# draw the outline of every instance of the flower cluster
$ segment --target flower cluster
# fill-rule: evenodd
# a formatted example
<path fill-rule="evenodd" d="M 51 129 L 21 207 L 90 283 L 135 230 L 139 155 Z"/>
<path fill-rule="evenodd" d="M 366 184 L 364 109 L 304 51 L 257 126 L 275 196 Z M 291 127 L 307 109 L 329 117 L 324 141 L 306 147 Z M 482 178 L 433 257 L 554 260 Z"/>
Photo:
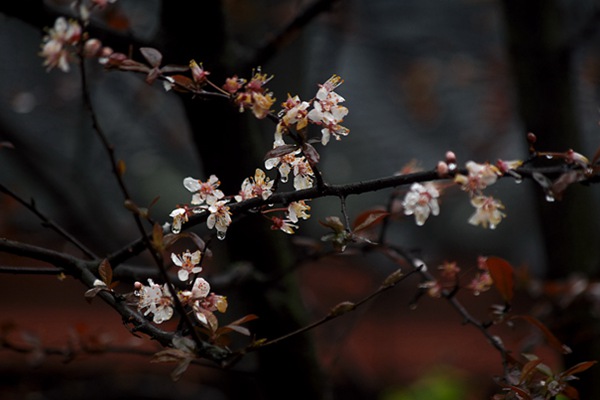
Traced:
<path fill-rule="evenodd" d="M 182 306 L 190 308 L 200 323 L 208 327 L 216 325 L 216 317 L 212 314 L 216 311 L 225 312 L 227 308 L 226 298 L 211 292 L 209 283 L 203 278 L 197 276 L 202 270 L 201 264 L 203 253 L 199 250 L 192 252 L 187 250 L 180 254 L 171 253 L 171 262 L 178 268 L 177 275 L 179 280 L 190 284 L 193 278 L 193 283 L 189 289 L 177 291 L 177 299 Z M 172 318 L 175 301 L 167 284 L 159 285 L 148 279 L 148 287 L 139 282 L 134 283 L 134 294 L 137 298 L 137 309 L 147 315 L 152 314 L 154 323 L 160 324 Z"/>
<path fill-rule="evenodd" d="M 258 197 L 265 201 L 272 195 L 274 182 L 260 169 L 256 169 L 253 177 L 246 178 L 242 183 L 239 193 L 234 196 L 226 197 L 222 191 L 218 189 L 220 182 L 215 175 L 211 175 L 206 182 L 190 177 L 184 179 L 184 186 L 193 193 L 190 205 L 179 206 L 169 214 L 173 219 L 171 231 L 176 234 L 180 233 L 184 223 L 188 221 L 191 215 L 208 212 L 207 225 L 209 229 L 216 229 L 218 239 L 224 239 L 228 228 L 232 221 L 230 208 L 227 204 L 232 198 L 239 202 Z M 304 200 L 290 203 L 284 211 L 285 217 L 270 217 L 272 224 L 272 229 L 281 230 L 292 235 L 297 227 L 296 223 L 301 219 L 307 220 L 310 216 L 307 212 L 311 209 Z M 179 273 L 180 280 L 187 280 L 189 274 L 200 272 L 193 269 L 200 255 L 183 253 L 182 257 L 172 256 L 173 262 L 182 268 Z M 310 187 L 312 183 L 309 173 L 305 172 L 311 167 L 306 162 L 302 163 L 302 158 L 298 157 L 290 168 L 294 170 L 296 174 L 293 185 L 298 188 Z M 274 211 L 282 211 L 278 209 L 267 209 L 261 212 L 264 214 Z"/>
<path fill-rule="evenodd" d="M 329 141 L 332 134 L 338 141 L 343 136 L 347 136 L 350 130 L 339 124 L 348 113 L 348 109 L 338 104 L 345 101 L 345 99 L 333 91 L 344 82 L 339 76 L 334 75 L 320 87 L 317 93 L 316 98 L 313 104 L 313 108 L 308 114 L 308 119 L 315 124 L 322 126 L 321 134 L 322 132 L 321 144 L 326 145 Z"/>
<path fill-rule="evenodd" d="M 199 322 L 205 326 L 212 328 L 218 326 L 214 312 L 218 311 L 225 314 L 228 305 L 226 297 L 212 293 L 210 290 L 210 285 L 204 278 L 196 278 L 191 290 L 179 292 L 179 299 L 183 306 L 190 306 L 194 315 Z"/>
<path fill-rule="evenodd" d="M 209 229 L 215 228 L 220 239 L 224 238 L 228 227 L 231 223 L 231 214 L 227 205 L 229 200 L 224 199 L 224 194 L 221 190 L 217 189 L 220 184 L 219 178 L 212 174 L 206 182 L 190 177 L 185 178 L 183 182 L 185 188 L 193 193 L 191 203 L 192 207 L 185 206 L 179 207 L 171 212 L 169 216 L 173 218 L 172 228 L 172 232 L 178 234 L 181 230 L 182 224 L 188 221 L 190 215 L 197 214 L 208 211 L 210 214 L 207 218 L 207 225 Z"/>
<path fill-rule="evenodd" d="M 138 310 L 144 312 L 144 315 L 152 314 L 154 323 L 160 324 L 170 319 L 173 315 L 173 299 L 166 284 L 163 285 L 155 284 L 152 279 L 148 279 L 149 286 L 146 286 L 139 282 L 134 283 L 135 290 L 134 294 L 139 298 L 137 306 Z"/>
<path fill-rule="evenodd" d="M 178 299 L 184 307 L 189 307 L 198 321 L 205 326 L 212 327 L 217 325 L 216 318 L 213 312 L 218 311 L 222 313 L 226 312 L 227 308 L 227 299 L 223 296 L 217 295 L 210 291 L 210 284 L 203 278 L 195 278 L 192 287 L 188 290 L 179 291 L 177 294 Z M 152 314 L 154 323 L 160 324 L 171 319 L 173 315 L 174 300 L 169 291 L 167 284 L 160 285 L 153 282 L 152 279 L 148 279 L 148 287 L 137 281 L 134 285 L 135 290 L 134 295 L 138 298 L 137 309 L 147 315 Z"/>
<path fill-rule="evenodd" d="M 48 34 L 43 39 L 42 50 L 40 54 L 45 60 L 43 65 L 46 66 L 48 71 L 54 68 L 58 68 L 67 73 L 70 69 L 69 62 L 71 61 L 73 49 L 79 42 L 81 38 L 82 30 L 78 22 L 73 20 L 68 21 L 63 17 L 58 17 L 55 22 L 54 27 L 48 30 Z"/>
<path fill-rule="evenodd" d="M 488 163 L 480 164 L 473 161 L 469 161 L 465 164 L 468 171 L 468 176 L 457 174 L 455 178 L 455 182 L 461 185 L 462 189 L 473 195 L 480 194 L 482 190 L 496 182 L 498 177 L 501 173 L 497 167 Z"/>
<path fill-rule="evenodd" d="M 478 257 L 478 273 L 472 280 L 467 287 L 472 290 L 474 295 L 478 295 L 490 289 L 493 285 L 493 281 L 488 269 L 486 262 L 487 261 L 486 257 Z"/>
<path fill-rule="evenodd" d="M 287 183 L 293 173 L 293 185 L 296 190 L 308 189 L 314 186 L 315 176 L 314 166 L 318 163 L 319 155 L 309 143 L 305 135 L 305 131 L 309 123 L 322 127 L 320 142 L 325 146 L 329 141 L 332 134 L 338 140 L 350 131 L 339 124 L 348 113 L 348 109 L 340 105 L 345 99 L 334 91 L 343 81 L 339 76 L 335 75 L 320 86 L 315 97 L 310 101 L 303 101 L 297 96 L 288 96 L 287 101 L 282 104 L 282 111 L 278 114 L 279 120 L 276 128 L 273 148 L 265 158 L 265 170 L 277 169 L 281 183 Z M 173 233 L 179 233 L 184 223 L 188 221 L 191 215 L 208 211 L 207 226 L 211 229 L 215 228 L 220 239 L 224 238 L 231 221 L 231 214 L 228 202 L 233 199 L 238 202 L 257 197 L 267 201 L 275 189 L 275 182 L 268 177 L 263 170 L 257 168 L 254 175 L 245 179 L 238 194 L 226 197 L 218 187 L 220 183 L 217 177 L 212 174 L 206 182 L 189 177 L 184 179 L 184 185 L 193 195 L 190 206 L 181 206 L 171 212 Z M 240 110 L 251 109 L 257 118 L 266 118 L 274 101 L 271 93 L 266 90 L 265 85 L 272 79 L 258 70 L 250 81 L 235 76 L 228 78 L 222 88 L 223 92 L 229 94 Z M 270 217 L 272 228 L 291 234 L 297 227 L 298 218 L 307 220 L 310 207 L 304 201 L 291 203 L 286 211 L 284 217 Z M 216 88 L 207 78 L 209 74 L 201 65 L 192 60 L 189 66 L 193 79 L 184 80 L 181 76 L 173 77 L 171 81 L 190 88 L 207 83 Z M 284 135 L 292 134 L 292 130 L 299 134 L 293 137 L 297 144 L 285 144 Z M 429 212 L 436 215 L 438 211 L 432 200 Z M 262 213 L 274 211 L 263 208 Z"/>
<path fill-rule="evenodd" d="M 44 58 L 43 64 L 49 72 L 52 68 L 57 68 L 65 72 L 70 72 L 70 63 L 75 59 L 77 55 L 88 58 L 98 58 L 101 63 L 105 63 L 114 51 L 109 47 L 104 47 L 100 40 L 93 38 L 83 39 L 86 37 L 79 22 L 62 17 L 58 17 L 55 21 L 53 28 L 47 29 L 47 35 L 43 36 L 42 49 L 39 55 Z M 73 5 L 78 5 L 78 12 L 82 21 L 87 22 L 89 18 L 91 10 L 95 8 L 102 9 L 109 3 L 115 3 L 117 0 L 91 0 L 89 5 L 83 2 L 74 2 Z M 86 40 L 84 41 L 81 53 L 79 47 L 82 39 Z"/>
<path fill-rule="evenodd" d="M 289 234 L 294 234 L 299 225 L 295 224 L 301 219 L 307 220 L 310 216 L 307 212 L 310 208 L 303 199 L 302 201 L 292 202 L 288 205 L 287 209 L 283 210 L 285 214 L 283 218 L 275 216 L 270 218 L 272 223 L 271 228 L 273 230 L 280 230 Z M 269 210 L 273 212 L 277 210 Z"/>
<path fill-rule="evenodd" d="M 480 225 L 485 228 L 495 229 L 497 226 L 506 215 L 501 210 L 505 208 L 500 201 L 490 196 L 483 195 L 482 191 L 489 186 L 495 183 L 499 177 L 520 165 L 520 161 L 513 161 L 507 162 L 499 161 L 497 166 L 488 163 L 480 164 L 470 161 L 465 164 L 469 175 L 456 174 L 454 181 L 459 184 L 464 191 L 468 192 L 471 198 L 471 203 L 476 209 L 475 213 L 469 218 L 468 222 L 473 225 Z"/>
<path fill-rule="evenodd" d="M 450 262 L 446 261 L 437 268 L 439 272 L 439 278 L 434 279 L 421 283 L 419 287 L 425 291 L 431 297 L 438 298 L 443 295 L 443 290 L 453 291 L 459 289 L 459 274 L 461 270 L 455 262 Z M 480 256 L 477 260 L 477 273 L 466 286 L 476 297 L 484 292 L 489 290 L 493 285 L 493 281 L 488 269 L 487 263 L 487 258 Z"/>
<path fill-rule="evenodd" d="M 292 172 L 294 176 L 293 185 L 296 190 L 307 189 L 313 187 L 314 175 L 313 170 L 305 156 L 300 155 L 300 149 L 277 157 L 269 158 L 265 161 L 265 168 L 268 170 L 278 167 L 281 182 L 284 183 L 288 182 L 290 172 Z"/>
<path fill-rule="evenodd" d="M 235 200 L 239 202 L 255 197 L 259 197 L 265 200 L 271 195 L 274 182 L 268 178 L 262 170 L 257 168 L 254 177 L 249 177 L 244 180 L 239 194 L 235 196 Z"/>
<path fill-rule="evenodd" d="M 444 289 L 456 288 L 458 285 L 458 276 L 460 269 L 455 262 L 450 262 L 446 261 L 441 265 L 437 267 L 440 275 L 440 279 L 431 280 L 421 283 L 419 287 L 424 290 L 430 297 L 437 298 L 441 297 Z"/>
<path fill-rule="evenodd" d="M 292 97 L 288 95 L 287 101 L 282 104 L 282 109 L 279 115 L 280 119 L 275 132 L 274 148 L 285 144 L 282 135 L 291 133 L 293 128 L 298 132 L 304 132 L 309 122 L 313 124 L 321 127 L 321 136 L 320 141 L 323 145 L 327 145 L 332 135 L 338 140 L 343 136 L 347 136 L 350 130 L 340 124 L 348 113 L 348 109 L 340 104 L 346 100 L 334 91 L 339 86 L 344 82 L 338 75 L 334 75 L 323 84 L 319 85 L 319 89 L 314 99 L 309 102 L 303 101 L 297 96 Z"/>
<path fill-rule="evenodd" d="M 239 111 L 242 112 L 246 109 L 250 109 L 257 119 L 264 119 L 270 112 L 272 106 L 276 100 L 273 96 L 273 92 L 268 92 L 265 86 L 272 78 L 262 74 L 259 68 L 250 81 L 238 78 L 237 76 L 227 79 L 223 89 L 227 92 L 233 95 L 234 103 L 239 106 Z"/>

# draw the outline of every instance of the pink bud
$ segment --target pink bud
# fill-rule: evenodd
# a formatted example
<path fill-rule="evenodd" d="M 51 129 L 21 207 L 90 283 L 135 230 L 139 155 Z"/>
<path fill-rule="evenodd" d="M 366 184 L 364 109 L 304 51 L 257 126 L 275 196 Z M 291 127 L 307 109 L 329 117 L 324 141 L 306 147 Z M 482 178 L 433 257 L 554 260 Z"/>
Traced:
<path fill-rule="evenodd" d="M 436 168 L 436 171 L 439 177 L 443 177 L 447 176 L 448 172 L 449 172 L 449 168 L 447 163 L 443 161 L 439 161 Z"/>
<path fill-rule="evenodd" d="M 455 153 L 451 151 L 447 151 L 446 154 L 446 162 L 449 164 L 455 164 L 456 162 L 456 157 Z"/>
<path fill-rule="evenodd" d="M 93 57 L 97 56 L 100 52 L 102 47 L 102 44 L 100 40 L 93 38 L 88 40 L 87 40 L 84 45 L 84 56 L 87 57 Z"/>

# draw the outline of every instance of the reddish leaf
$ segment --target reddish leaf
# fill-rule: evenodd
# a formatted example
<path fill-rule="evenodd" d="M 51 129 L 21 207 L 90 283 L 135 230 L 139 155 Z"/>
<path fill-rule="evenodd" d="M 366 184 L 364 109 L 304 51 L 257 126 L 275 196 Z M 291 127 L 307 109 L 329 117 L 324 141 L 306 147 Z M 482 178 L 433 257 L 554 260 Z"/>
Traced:
<path fill-rule="evenodd" d="M 326 217 L 325 221 L 320 221 L 319 219 L 319 223 L 324 226 L 333 229 L 336 233 L 340 233 L 345 231 L 345 226 L 337 216 L 328 216 L 330 217 Z"/>
<path fill-rule="evenodd" d="M 160 197 L 161 196 L 156 196 L 149 205 L 148 208 L 151 208 L 152 207 L 159 201 Z"/>
<path fill-rule="evenodd" d="M 559 339 L 545 326 L 542 322 L 535 318 L 527 315 L 518 315 L 511 317 L 511 320 L 517 319 L 521 319 L 526 321 L 540 329 L 544 335 L 549 345 L 555 349 L 563 354 L 569 354 L 573 351 L 569 347 L 561 343 Z"/>
<path fill-rule="evenodd" d="M 163 230 L 161 226 L 157 223 L 155 223 L 153 227 L 152 238 L 152 242 L 155 249 L 162 252 L 165 248 L 165 246 L 163 238 Z"/>
<path fill-rule="evenodd" d="M 124 200 L 124 204 L 125 208 L 132 212 L 136 214 L 139 214 L 139 208 L 134 202 L 129 199 Z"/>
<path fill-rule="evenodd" d="M 150 71 L 150 68 L 146 65 L 142 63 L 129 59 L 125 59 L 120 61 L 115 59 L 114 63 L 117 64 L 118 68 L 122 70 L 131 71 L 142 72 L 146 73 Z"/>
<path fill-rule="evenodd" d="M 230 323 L 229 325 L 239 325 L 243 323 L 249 322 L 253 320 L 255 320 L 259 318 L 257 315 L 253 314 L 249 314 L 235 321 Z"/>
<path fill-rule="evenodd" d="M 572 184 L 579 181 L 583 179 L 583 173 L 580 171 L 569 171 L 560 175 L 560 177 L 555 180 L 552 185 L 551 190 L 555 196 L 557 200 L 561 200 L 563 192 Z"/>
<path fill-rule="evenodd" d="M 250 330 L 244 327 L 237 325 L 226 325 L 226 326 L 219 328 L 216 333 L 217 335 L 221 335 L 234 331 L 241 334 L 246 336 L 250 336 L 251 334 Z"/>
<path fill-rule="evenodd" d="M 286 144 L 274 148 L 266 153 L 264 159 L 265 160 L 267 160 L 273 158 L 280 157 L 298 150 L 298 146 L 295 144 Z"/>
<path fill-rule="evenodd" d="M 511 386 L 513 385 L 507 387 L 513 392 L 520 396 L 520 399 L 526 400 L 530 400 L 532 399 L 530 394 L 526 391 L 515 386 Z"/>
<path fill-rule="evenodd" d="M 311 166 L 314 166 L 319 163 L 320 159 L 320 155 L 317 151 L 311 144 L 305 143 L 303 146 L 302 150 L 304 155 Z"/>
<path fill-rule="evenodd" d="M 569 377 L 567 376 L 575 375 L 588 369 L 597 363 L 597 361 L 585 361 L 587 362 L 582 362 L 575 365 L 562 372 L 560 375 L 564 377 Z"/>
<path fill-rule="evenodd" d="M 140 51 L 149 64 L 153 67 L 159 67 L 162 61 L 162 54 L 156 49 L 148 47 L 141 47 Z"/>
<path fill-rule="evenodd" d="M 160 75 L 161 77 L 161 72 L 159 68 L 157 67 L 155 67 L 149 70 L 145 79 L 146 83 L 149 83 L 147 84 L 152 85 L 156 79 L 158 79 Z"/>
<path fill-rule="evenodd" d="M 579 392 L 573 387 L 569 385 L 566 385 L 561 392 L 561 394 L 568 398 L 570 400 L 578 400 L 580 399 L 579 394 Z"/>
<path fill-rule="evenodd" d="M 192 79 L 188 77 L 181 75 L 173 75 L 173 76 L 168 77 L 174 81 L 173 89 L 178 91 L 180 92 L 184 92 L 194 90 L 196 89 L 196 86 Z"/>
<path fill-rule="evenodd" d="M 179 240 L 184 239 L 190 239 L 195 245 L 199 249 L 204 252 L 204 257 L 212 257 L 212 253 L 210 249 L 206 248 L 206 244 L 196 233 L 190 232 L 184 232 L 177 234 L 172 234 L 170 233 L 164 236 L 163 241 L 165 249 L 171 246 Z"/>
<path fill-rule="evenodd" d="M 98 270 L 100 278 L 101 278 L 104 283 L 108 286 L 111 284 L 113 276 L 112 268 L 108 260 L 104 259 L 101 263 Z"/>
<path fill-rule="evenodd" d="M 537 369 L 537 366 L 543 362 L 539 359 L 535 359 L 528 362 L 524 365 L 521 371 L 521 376 L 519 381 L 519 385 L 526 381 L 534 374 Z"/>
<path fill-rule="evenodd" d="M 96 286 L 89 289 L 84 293 L 84 297 L 88 303 L 91 303 L 94 297 L 96 297 L 100 292 L 104 291 L 108 291 L 111 292 L 109 288 L 105 286 Z"/>
<path fill-rule="evenodd" d="M 112 7 L 114 8 L 110 8 L 106 14 L 105 19 L 107 24 L 111 29 L 123 32 L 130 31 L 131 27 L 129 20 L 123 12 L 117 8 Z"/>
<path fill-rule="evenodd" d="M 390 214 L 383 210 L 367 210 L 359 215 L 354 222 L 354 232 L 366 229 L 379 223 L 387 216 Z"/>
<path fill-rule="evenodd" d="M 171 64 L 164 66 L 160 69 L 163 73 L 167 73 L 184 72 L 189 70 L 189 66 L 180 65 L 176 65 Z"/>
<path fill-rule="evenodd" d="M 126 170 L 126 164 L 123 160 L 119 160 L 117 163 L 116 167 L 118 175 L 122 177 L 125 174 Z"/>
<path fill-rule="evenodd" d="M 600 160 L 600 147 L 598 147 L 592 159 L 591 164 L 595 164 L 596 162 Z"/>
<path fill-rule="evenodd" d="M 221 334 L 225 333 L 229 331 L 235 331 L 244 335 L 249 336 L 251 332 L 247 328 L 239 326 L 242 324 L 253 320 L 258 319 L 258 316 L 254 314 L 249 314 L 237 320 L 232 322 L 225 326 L 218 329 L 217 333 Z"/>
<path fill-rule="evenodd" d="M 486 260 L 486 265 L 495 286 L 506 303 L 510 303 L 514 293 L 514 268 L 505 260 L 498 257 L 488 257 Z"/>

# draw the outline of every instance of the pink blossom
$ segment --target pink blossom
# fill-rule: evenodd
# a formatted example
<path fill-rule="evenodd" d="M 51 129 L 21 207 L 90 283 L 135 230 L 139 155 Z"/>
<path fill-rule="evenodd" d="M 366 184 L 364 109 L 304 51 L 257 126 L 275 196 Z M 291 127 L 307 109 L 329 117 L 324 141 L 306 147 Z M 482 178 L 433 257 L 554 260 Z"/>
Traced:
<path fill-rule="evenodd" d="M 274 182 L 269 179 L 262 170 L 257 168 L 255 171 L 255 176 L 247 178 L 243 181 L 240 193 L 234 197 L 238 202 L 255 197 L 259 197 L 265 200 L 272 194 L 272 189 Z"/>
<path fill-rule="evenodd" d="M 471 199 L 471 204 L 476 208 L 476 212 L 471 216 L 468 222 L 473 225 L 482 225 L 483 228 L 495 229 L 497 226 L 506 215 L 502 212 L 500 210 L 504 209 L 503 204 L 499 201 L 490 196 L 483 196 L 479 195 Z"/>
<path fill-rule="evenodd" d="M 43 39 L 41 55 L 45 60 L 43 65 L 46 66 L 48 71 L 53 68 L 57 67 L 64 72 L 70 71 L 69 63 L 70 55 L 73 50 L 73 46 L 77 44 L 81 38 L 82 30 L 79 24 L 73 20 L 68 21 L 63 17 L 58 17 L 55 22 L 54 26 L 48 30 L 48 34 Z"/>
<path fill-rule="evenodd" d="M 497 167 L 488 163 L 480 164 L 470 161 L 465 164 L 468 171 L 468 176 L 457 174 L 455 178 L 455 182 L 460 184 L 464 190 L 472 194 L 477 194 L 487 187 L 495 183 L 498 177 L 501 173 Z"/>
<path fill-rule="evenodd" d="M 173 233 L 177 234 L 181 231 L 183 223 L 188 222 L 188 209 L 184 207 L 180 207 L 172 211 L 169 216 L 173 218 L 172 228 L 171 229 Z"/>
<path fill-rule="evenodd" d="M 268 171 L 275 167 L 279 166 L 278 169 L 280 176 L 281 182 L 285 183 L 288 181 L 288 177 L 293 168 L 293 165 L 296 161 L 296 154 L 300 153 L 300 149 L 297 150 L 279 157 L 276 157 L 265 160 L 265 167 Z"/>
<path fill-rule="evenodd" d="M 137 307 L 139 311 L 144 311 L 144 315 L 153 314 L 153 319 L 154 323 L 159 324 L 170 319 L 173 314 L 173 299 L 166 284 L 162 285 L 155 284 L 152 279 L 148 279 L 149 286 L 145 286 L 137 281 L 135 295 L 139 297 L 138 305 Z"/>
<path fill-rule="evenodd" d="M 171 259 L 174 264 L 180 268 L 178 272 L 178 276 L 179 280 L 183 281 L 187 281 L 189 279 L 189 275 L 198 273 L 202 271 L 202 268 L 198 266 L 201 260 L 201 252 L 198 250 L 193 253 L 187 250 L 179 256 L 173 253 L 171 255 Z"/>
<path fill-rule="evenodd" d="M 340 124 L 348 113 L 348 109 L 338 104 L 346 101 L 343 97 L 332 91 L 344 82 L 339 76 L 334 75 L 326 82 L 320 86 L 313 104 L 313 109 L 309 112 L 307 116 L 310 121 L 318 125 L 324 126 L 321 131 L 322 135 L 321 144 L 326 145 L 329 141 L 332 134 L 338 141 L 343 136 L 347 136 L 350 130 L 340 125 Z"/>
<path fill-rule="evenodd" d="M 284 232 L 290 234 L 294 234 L 296 229 L 299 227 L 297 225 L 293 224 L 291 220 L 278 217 L 272 217 L 271 220 L 272 220 L 272 224 L 271 229 L 274 230 L 280 230 Z"/>
<path fill-rule="evenodd" d="M 220 184 L 219 180 L 215 175 L 211 175 L 208 181 L 204 182 L 194 178 L 188 177 L 183 180 L 184 187 L 193 193 L 191 204 L 198 205 L 211 202 L 222 199 L 225 195 L 222 191 L 217 189 Z"/>
<path fill-rule="evenodd" d="M 412 183 L 410 190 L 406 195 L 402 204 L 405 215 L 414 215 L 417 226 L 422 226 L 430 215 L 438 216 L 440 210 L 438 202 L 439 192 L 433 183 L 428 182 L 424 184 L 416 183 Z"/>
<path fill-rule="evenodd" d="M 303 199 L 299 201 L 290 203 L 287 210 L 288 220 L 294 223 L 298 222 L 299 219 L 307 220 L 311 216 L 306 212 L 310 210 L 310 205 L 309 207 Z"/>
<path fill-rule="evenodd" d="M 215 198 L 211 198 L 207 201 L 207 205 L 203 208 L 207 208 L 210 213 L 207 219 L 207 225 L 209 229 L 215 228 L 217 231 L 217 237 L 222 240 L 225 238 L 226 233 L 227 229 L 232 222 L 231 217 L 231 213 L 227 205 L 227 201 L 223 200 L 216 200 Z"/>
<path fill-rule="evenodd" d="M 294 182 L 293 183 L 295 189 L 298 190 L 307 189 L 312 187 L 313 181 L 314 173 L 310 165 L 306 160 L 305 157 L 296 157 L 293 163 Z"/>

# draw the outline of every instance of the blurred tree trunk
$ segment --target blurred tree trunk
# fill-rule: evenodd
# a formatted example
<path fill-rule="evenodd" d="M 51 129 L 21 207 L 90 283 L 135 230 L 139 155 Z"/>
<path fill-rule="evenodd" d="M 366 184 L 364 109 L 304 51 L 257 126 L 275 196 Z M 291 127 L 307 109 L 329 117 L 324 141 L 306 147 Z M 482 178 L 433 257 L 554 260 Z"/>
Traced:
<path fill-rule="evenodd" d="M 221 179 L 223 192 L 230 194 L 238 193 L 243 178 L 253 175 L 256 168 L 261 166 L 264 155 L 272 145 L 272 135 L 262 138 L 257 124 L 269 124 L 269 121 L 257 121 L 246 113 L 241 114 L 228 103 L 207 102 L 185 98 L 183 100 L 197 149 L 206 175 L 215 174 Z M 176 0 L 164 4 L 161 16 L 162 24 L 163 54 L 169 63 L 187 64 L 191 58 L 203 63 L 216 83 L 221 82 L 231 72 L 247 77 L 252 71 L 229 71 L 231 65 L 226 61 L 228 41 L 222 5 L 219 0 L 206 0 L 202 2 L 201 13 L 190 12 L 188 1 Z M 257 352 L 259 365 L 257 398 L 266 399 L 298 398 L 309 399 L 324 399 L 324 383 L 314 350 L 311 335 L 303 335 Z M 298 291 L 298 284 L 294 276 L 289 274 L 273 287 L 256 286 L 244 289 L 231 298 L 232 303 L 244 304 L 248 311 L 258 315 L 260 319 L 252 324 L 252 329 L 257 338 L 274 338 L 306 325 L 305 309 Z M 248 261 L 260 273 L 268 277 L 284 275 L 293 262 L 290 242 L 283 234 L 271 231 L 261 216 L 251 216 L 232 225 L 225 241 L 231 261 Z M 247 400 L 253 398 L 248 388 L 238 393 Z"/>
<path fill-rule="evenodd" d="M 517 89 L 519 111 L 527 132 L 534 132 L 538 139 L 536 149 L 543 151 L 565 151 L 571 148 L 577 151 L 590 150 L 581 148 L 580 127 L 577 120 L 574 97 L 575 80 L 573 69 L 573 48 L 576 43 L 569 43 L 561 6 L 557 0 L 503 0 L 508 48 Z M 538 210 L 547 254 L 546 276 L 550 279 L 563 279 L 573 273 L 580 272 L 592 277 L 598 277 L 599 248 L 597 241 L 597 217 L 590 192 L 575 185 L 568 189 L 561 202 L 546 202 L 543 195 L 539 196 Z M 596 333 L 579 343 L 569 343 L 575 350 L 566 362 L 571 363 L 593 359 L 600 359 L 600 351 L 593 344 L 593 336 L 598 336 L 598 326 L 583 326 L 584 321 L 592 325 L 596 319 L 588 317 L 579 321 L 577 330 Z M 594 383 L 600 378 L 600 371 L 597 367 L 592 373 L 596 373 L 596 379 L 587 375 L 585 381 L 590 384 L 581 388 L 581 398 L 600 398 L 600 386 Z M 567 335 L 574 338 L 573 325 L 569 325 Z"/>
<path fill-rule="evenodd" d="M 559 6 L 555 0 L 533 0 L 524 2 L 517 0 L 504 0 L 508 46 L 517 88 L 519 111 L 527 131 L 535 133 L 538 138 L 536 149 L 552 151 L 565 151 L 571 148 L 581 152 L 580 128 L 577 119 L 574 101 L 573 48 L 567 39 Z M 563 278 L 573 272 L 579 271 L 592 275 L 598 275 L 599 249 L 595 242 L 592 246 L 589 238 L 596 237 L 593 204 L 589 191 L 581 191 L 576 185 L 567 191 L 563 200 L 557 203 L 540 202 L 539 206 L 544 238 L 548 251 L 547 278 Z"/>

